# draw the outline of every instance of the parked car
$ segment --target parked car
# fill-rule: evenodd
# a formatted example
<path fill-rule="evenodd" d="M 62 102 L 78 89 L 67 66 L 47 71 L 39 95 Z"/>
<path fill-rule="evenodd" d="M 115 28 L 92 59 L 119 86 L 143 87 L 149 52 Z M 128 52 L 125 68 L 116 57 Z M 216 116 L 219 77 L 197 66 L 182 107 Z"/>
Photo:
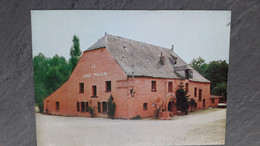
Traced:
<path fill-rule="evenodd" d="M 218 108 L 226 108 L 226 105 L 228 104 L 224 103 L 219 103 L 218 106 Z"/>

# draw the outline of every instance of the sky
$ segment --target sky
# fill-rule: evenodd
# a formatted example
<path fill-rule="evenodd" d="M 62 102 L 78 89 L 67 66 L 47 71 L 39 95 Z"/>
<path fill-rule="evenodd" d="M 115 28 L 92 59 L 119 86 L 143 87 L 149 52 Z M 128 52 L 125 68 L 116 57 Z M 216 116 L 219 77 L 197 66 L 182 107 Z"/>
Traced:
<path fill-rule="evenodd" d="M 174 46 L 174 50 L 185 62 L 190 63 L 194 58 L 202 57 L 207 63 L 214 60 L 226 60 L 228 63 L 229 55 L 230 31 L 231 11 L 217 11 L 173 10 L 152 10 L 146 11 L 142 10 L 31 10 L 32 40 L 33 56 L 43 53 L 47 57 L 52 57 L 57 54 L 60 56 L 64 56 L 67 60 L 70 58 L 70 49 L 73 44 L 72 39 L 75 34 L 80 38 L 80 48 L 82 52 L 88 48 L 107 33 L 112 35 L 119 36 L 163 47 L 170 49 L 173 44 Z"/>

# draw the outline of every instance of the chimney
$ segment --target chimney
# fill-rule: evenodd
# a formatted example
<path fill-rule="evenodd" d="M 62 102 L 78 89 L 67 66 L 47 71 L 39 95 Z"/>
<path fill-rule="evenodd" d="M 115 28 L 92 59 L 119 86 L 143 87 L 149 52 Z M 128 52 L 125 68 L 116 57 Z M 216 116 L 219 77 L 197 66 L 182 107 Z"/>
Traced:
<path fill-rule="evenodd" d="M 174 45 L 172 45 L 171 50 L 172 51 L 174 51 Z"/>
<path fill-rule="evenodd" d="M 162 51 L 161 54 L 159 63 L 160 62 L 163 66 L 165 61 L 165 56 L 162 55 Z"/>

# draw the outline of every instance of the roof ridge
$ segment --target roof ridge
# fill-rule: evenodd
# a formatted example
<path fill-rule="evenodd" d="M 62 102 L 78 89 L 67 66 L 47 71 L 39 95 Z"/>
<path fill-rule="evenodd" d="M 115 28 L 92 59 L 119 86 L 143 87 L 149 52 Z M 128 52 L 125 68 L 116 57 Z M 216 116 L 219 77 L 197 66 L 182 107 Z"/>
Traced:
<path fill-rule="evenodd" d="M 151 45 L 157 48 L 161 48 L 167 50 L 167 51 L 171 51 L 171 49 L 169 48 L 164 47 L 157 45 L 156 45 L 149 43 L 145 42 L 132 39 L 120 36 L 113 35 L 109 34 L 106 34 L 106 35 L 114 37 L 116 37 L 128 40 L 136 42 L 145 44 L 150 45 Z"/>
<path fill-rule="evenodd" d="M 97 50 L 96 49 L 104 48 L 108 51 L 124 72 L 128 75 L 132 75 L 133 69 L 136 76 L 148 76 L 152 77 L 171 78 L 179 78 L 181 79 L 184 74 L 183 70 L 178 71 L 174 69 L 174 67 L 183 66 L 187 67 L 183 69 L 194 69 L 187 63 L 175 52 L 170 49 L 163 47 L 144 42 L 131 39 L 120 36 L 113 35 L 105 33 L 105 35 L 94 44 L 85 51 Z M 209 81 L 195 70 L 194 70 L 193 77 L 190 81 L 209 82 Z M 165 58 L 165 63 L 162 65 L 159 63 L 160 57 L 159 53 L 163 53 L 168 59 Z M 175 63 L 170 62 L 172 58 Z M 149 59 L 147 62 L 147 56 Z M 132 67 L 134 64 L 134 70 Z"/>

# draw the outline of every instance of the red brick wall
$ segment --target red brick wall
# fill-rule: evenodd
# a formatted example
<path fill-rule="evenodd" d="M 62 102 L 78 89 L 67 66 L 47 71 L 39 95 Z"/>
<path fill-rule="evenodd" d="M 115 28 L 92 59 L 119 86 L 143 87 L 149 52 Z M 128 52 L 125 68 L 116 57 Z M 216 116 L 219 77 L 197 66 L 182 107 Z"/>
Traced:
<path fill-rule="evenodd" d="M 180 85 L 181 81 L 180 79 L 166 79 L 154 78 L 136 77 L 135 80 L 135 84 L 134 82 L 136 92 L 135 97 L 131 98 L 130 97 L 129 104 L 132 106 L 129 106 L 129 118 L 139 115 L 142 117 L 150 117 L 155 115 L 155 108 L 156 107 L 152 106 L 159 97 L 163 102 L 164 100 L 168 94 L 174 94 L 174 97 L 176 91 L 179 87 L 179 83 Z M 210 103 L 209 99 L 210 95 L 210 84 L 208 83 L 190 82 L 189 80 L 185 80 L 183 81 L 184 85 L 189 82 L 189 88 L 188 95 L 190 95 L 190 98 L 194 98 L 195 99 L 197 103 L 197 109 L 192 109 L 194 110 L 203 109 L 203 99 L 205 99 L 205 108 L 208 108 Z M 202 101 L 198 101 L 198 96 L 194 97 L 194 87 L 197 87 L 197 89 L 202 89 Z M 151 91 L 151 81 L 156 81 L 156 92 Z M 168 92 L 168 82 L 173 82 L 173 92 Z M 144 102 L 148 104 L 148 110 L 143 110 L 143 106 Z M 166 102 L 166 111 L 168 110 L 167 108 L 168 104 Z"/>
<path fill-rule="evenodd" d="M 111 56 L 105 48 L 101 48 L 103 49 L 99 49 L 87 52 L 84 52 L 72 74 L 68 81 L 62 86 L 52 94 L 44 100 L 44 111 L 46 111 L 46 103 L 49 99 L 48 110 L 51 114 L 74 116 L 89 116 L 91 115 L 87 112 L 82 113 L 77 111 L 77 102 L 91 102 L 90 106 L 95 108 L 96 116 L 102 116 L 106 117 L 106 114 L 99 114 L 97 111 L 97 102 L 107 101 L 107 100 L 111 94 L 115 97 L 117 97 L 116 86 L 116 80 L 123 80 L 127 79 L 127 76 Z M 105 81 L 111 81 L 112 87 L 111 92 L 105 92 Z M 93 84 L 97 86 L 97 98 L 91 98 L 92 94 L 92 88 Z M 79 93 L 79 83 L 84 82 L 84 93 Z M 56 111 L 55 106 L 56 101 L 60 101 L 60 111 Z M 106 76 L 94 76 L 94 73 L 103 73 L 106 72 Z M 91 74 L 91 77 L 87 78 L 82 77 L 86 74 Z M 120 107 L 124 105 L 117 105 L 117 108 L 122 108 Z M 121 111 L 125 110 L 123 106 Z M 118 99 L 114 100 L 117 101 Z M 92 66 L 95 65 L 95 67 Z"/>
<path fill-rule="evenodd" d="M 173 92 L 174 96 L 176 91 L 181 80 L 177 79 L 170 79 L 148 78 L 142 77 L 128 78 L 127 76 L 105 48 L 100 49 L 84 52 L 71 76 L 68 81 L 52 94 L 44 100 L 44 112 L 48 108 L 49 113 L 57 115 L 74 116 L 90 116 L 89 112 L 77 112 L 77 102 L 89 102 L 89 106 L 93 107 L 97 117 L 107 117 L 107 114 L 98 113 L 98 102 L 100 102 L 102 108 L 102 102 L 107 101 L 110 95 L 113 95 L 116 106 L 115 118 L 131 118 L 139 115 L 144 118 L 154 116 L 155 108 L 152 104 L 159 98 L 163 101 L 167 94 L 169 94 L 168 89 L 168 83 L 169 81 L 173 82 Z M 205 99 L 205 108 L 209 106 L 210 87 L 210 83 L 205 83 L 191 82 L 185 79 L 184 86 L 187 81 L 189 84 L 189 93 L 198 103 L 197 109 L 203 109 L 202 102 L 198 102 L 198 95 L 194 98 L 194 86 L 198 89 L 202 89 L 202 99 Z M 105 92 L 105 81 L 111 81 L 112 89 L 111 87 L 112 92 Z M 91 98 L 92 94 L 92 86 L 97 85 L 97 98 Z M 157 92 L 151 92 L 151 82 L 152 80 L 156 81 Z M 79 93 L 79 83 L 84 83 L 84 93 Z M 131 97 L 130 90 L 134 84 L 135 97 Z M 55 102 L 59 102 L 60 106 L 60 110 L 56 112 Z M 106 75 L 102 76 L 94 76 L 94 73 L 103 73 L 106 72 Z M 143 103 L 147 103 L 147 110 L 143 110 Z M 91 77 L 86 78 L 85 74 L 91 74 Z"/>
<path fill-rule="evenodd" d="M 215 107 L 213 108 L 218 107 L 219 102 L 219 98 L 214 98 L 214 103 L 212 103 L 212 99 L 210 99 L 210 107 Z"/>

